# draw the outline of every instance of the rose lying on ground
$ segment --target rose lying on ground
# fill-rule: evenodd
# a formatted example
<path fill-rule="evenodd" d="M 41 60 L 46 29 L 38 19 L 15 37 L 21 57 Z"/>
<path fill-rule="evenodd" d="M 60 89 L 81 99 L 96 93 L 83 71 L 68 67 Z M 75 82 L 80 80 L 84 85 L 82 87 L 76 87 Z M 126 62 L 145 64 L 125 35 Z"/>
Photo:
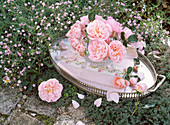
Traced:
<path fill-rule="evenodd" d="M 61 93 L 63 89 L 62 83 L 61 85 L 58 80 L 54 78 L 55 79 L 50 79 L 47 81 L 42 82 L 38 87 L 39 95 L 39 96 L 41 99 L 42 100 L 49 102 L 54 102 L 58 100 L 61 96 Z"/>

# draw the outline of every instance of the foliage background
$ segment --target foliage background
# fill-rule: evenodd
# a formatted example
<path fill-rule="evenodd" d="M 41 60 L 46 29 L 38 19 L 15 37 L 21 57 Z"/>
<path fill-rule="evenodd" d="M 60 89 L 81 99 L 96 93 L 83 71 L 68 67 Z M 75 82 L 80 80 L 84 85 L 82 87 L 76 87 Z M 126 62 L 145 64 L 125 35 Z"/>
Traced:
<path fill-rule="evenodd" d="M 0 71 L 1 77 L 0 81 L 3 88 L 3 85 L 19 87 L 22 92 L 29 94 L 33 93 L 37 95 L 37 86 L 43 81 L 53 78 L 57 78 L 64 86 L 63 97 L 58 102 L 54 103 L 57 107 L 70 105 L 72 99 L 77 100 L 82 106 L 86 107 L 86 115 L 89 119 L 91 121 L 99 125 L 108 124 L 168 124 L 169 122 L 169 85 L 170 75 L 169 71 L 170 67 L 169 48 L 168 44 L 169 36 L 168 38 L 169 32 L 168 3 L 159 0 L 155 1 L 134 0 L 130 1 L 120 1 L 108 0 L 103 2 L 102 0 L 95 1 L 79 0 L 69 0 L 71 1 L 61 0 L 58 1 L 54 0 L 46 0 L 42 1 L 36 0 L 0 0 Z M 135 108 L 135 100 L 123 100 L 118 104 L 107 102 L 104 97 L 101 108 L 96 108 L 93 104 L 94 100 L 99 97 L 94 96 L 80 90 L 63 78 L 56 72 L 52 63 L 50 62 L 48 50 L 52 42 L 58 37 L 64 36 L 72 24 L 82 16 L 89 14 L 91 12 L 93 12 L 104 17 L 111 16 L 119 21 L 119 22 L 128 27 L 133 31 L 140 34 L 146 43 L 145 54 L 150 60 L 154 66 L 158 74 L 162 74 L 167 77 L 165 82 L 157 91 L 146 98 L 140 99 L 141 103 L 139 104 L 138 109 L 132 117 L 131 115 Z M 79 100 L 77 97 L 77 92 L 87 95 L 84 100 Z M 141 108 L 147 104 L 154 104 L 154 107 L 148 108 L 147 109 Z M 153 51 L 158 51 L 157 58 L 152 54 L 148 56 L 147 54 Z"/>

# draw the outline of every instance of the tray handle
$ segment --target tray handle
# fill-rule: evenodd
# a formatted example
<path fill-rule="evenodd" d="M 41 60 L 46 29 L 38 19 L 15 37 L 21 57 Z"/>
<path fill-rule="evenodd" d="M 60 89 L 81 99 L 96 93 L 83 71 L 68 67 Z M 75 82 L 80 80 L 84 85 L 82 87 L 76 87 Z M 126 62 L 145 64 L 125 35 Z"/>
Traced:
<path fill-rule="evenodd" d="M 157 84 L 155 88 L 148 90 L 148 92 L 155 92 L 162 84 L 165 80 L 167 78 L 163 75 L 159 75 L 159 73 L 157 76 L 162 78 L 162 80 Z"/>

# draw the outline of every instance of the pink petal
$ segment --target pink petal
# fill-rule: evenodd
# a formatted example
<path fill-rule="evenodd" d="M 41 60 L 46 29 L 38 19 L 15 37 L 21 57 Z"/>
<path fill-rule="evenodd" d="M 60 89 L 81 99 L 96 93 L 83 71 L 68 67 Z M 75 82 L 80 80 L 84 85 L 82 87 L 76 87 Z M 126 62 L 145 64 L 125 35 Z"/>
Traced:
<path fill-rule="evenodd" d="M 117 103 L 119 102 L 119 94 L 114 92 L 115 91 L 107 91 L 107 100 L 109 101 L 113 101 Z"/>
<path fill-rule="evenodd" d="M 84 99 L 85 95 L 77 93 L 79 99 Z"/>
<path fill-rule="evenodd" d="M 78 102 L 74 100 L 72 100 L 73 107 L 76 109 L 80 106 Z"/>
<path fill-rule="evenodd" d="M 78 125 L 85 125 L 83 122 L 79 121 L 75 124 Z"/>
<path fill-rule="evenodd" d="M 102 98 L 98 98 L 100 99 L 95 100 L 94 104 L 96 107 L 100 107 L 100 106 L 102 102 Z"/>

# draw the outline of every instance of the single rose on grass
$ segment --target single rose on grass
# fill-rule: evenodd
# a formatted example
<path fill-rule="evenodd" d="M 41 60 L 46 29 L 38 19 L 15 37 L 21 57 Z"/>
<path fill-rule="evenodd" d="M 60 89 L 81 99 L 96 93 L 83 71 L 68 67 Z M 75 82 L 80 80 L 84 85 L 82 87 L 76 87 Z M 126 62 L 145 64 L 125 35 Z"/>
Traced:
<path fill-rule="evenodd" d="M 120 41 L 116 40 L 114 41 L 112 41 L 109 45 L 109 58 L 115 62 L 119 62 L 124 58 L 126 54 L 126 50 L 122 43 Z"/>
<path fill-rule="evenodd" d="M 61 93 L 63 89 L 62 83 L 61 85 L 58 80 L 54 78 L 55 79 L 50 79 L 47 81 L 42 82 L 38 87 L 39 95 L 40 98 L 45 101 L 50 102 L 54 102 L 58 100 L 61 96 Z"/>
<path fill-rule="evenodd" d="M 142 92 L 146 92 L 148 88 L 146 84 L 144 83 L 139 83 L 138 85 L 137 83 L 136 90 L 138 91 L 142 93 Z"/>
<path fill-rule="evenodd" d="M 124 88 L 128 86 L 129 86 L 130 83 L 126 80 L 121 77 L 117 76 L 115 76 L 113 80 L 113 87 L 120 89 Z"/>
<path fill-rule="evenodd" d="M 94 61 L 98 62 L 99 61 L 105 60 L 107 58 L 108 54 L 108 44 L 103 40 L 94 40 L 96 41 L 91 41 L 89 44 L 88 48 L 89 54 L 89 58 Z"/>

